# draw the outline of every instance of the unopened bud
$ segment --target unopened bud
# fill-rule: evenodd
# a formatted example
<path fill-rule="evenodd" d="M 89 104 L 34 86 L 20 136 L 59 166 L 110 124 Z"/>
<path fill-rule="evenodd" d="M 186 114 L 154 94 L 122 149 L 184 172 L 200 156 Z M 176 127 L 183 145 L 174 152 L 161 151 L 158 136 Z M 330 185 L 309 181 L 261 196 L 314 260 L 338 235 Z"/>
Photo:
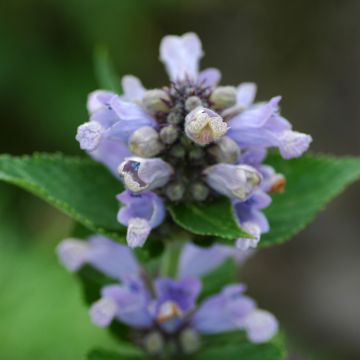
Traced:
<path fill-rule="evenodd" d="M 169 95 L 163 90 L 159 89 L 154 89 L 146 92 L 144 97 L 143 100 L 143 104 L 147 111 L 151 113 L 162 112 L 168 112 L 170 109 L 168 105 L 170 101 Z"/>
<path fill-rule="evenodd" d="M 185 109 L 189 112 L 202 105 L 202 102 L 200 98 L 196 96 L 190 96 L 185 102 Z"/>
<path fill-rule="evenodd" d="M 162 151 L 164 147 L 160 140 L 159 134 L 156 130 L 151 127 L 141 127 L 134 132 L 130 138 L 129 143 L 129 147 L 130 151 L 136 155 L 147 158 L 154 157 Z"/>
<path fill-rule="evenodd" d="M 179 183 L 171 183 L 173 184 L 169 184 L 166 188 L 166 194 L 168 198 L 172 201 L 180 201 L 183 197 L 185 190 L 185 188 L 183 184 Z"/>
<path fill-rule="evenodd" d="M 198 160 L 204 157 L 204 150 L 202 148 L 198 147 L 194 147 L 194 148 L 190 150 L 189 154 L 189 158 L 192 160 Z"/>
<path fill-rule="evenodd" d="M 184 147 L 179 144 L 173 146 L 170 151 L 171 155 L 177 158 L 183 158 L 185 155 L 185 151 Z"/>
<path fill-rule="evenodd" d="M 163 143 L 168 144 L 172 144 L 177 140 L 179 133 L 179 132 L 178 128 L 172 125 L 168 125 L 170 126 L 166 126 L 160 130 L 160 137 Z"/>
<path fill-rule="evenodd" d="M 169 113 L 166 120 L 167 120 L 168 123 L 174 125 L 180 124 L 183 120 L 184 118 L 181 113 L 177 111 L 172 111 L 174 112 Z"/>
<path fill-rule="evenodd" d="M 212 146 L 208 150 L 210 154 L 214 156 L 218 163 L 227 163 L 232 164 L 236 162 L 240 154 L 240 150 L 237 144 L 230 138 L 226 136 L 224 136 L 219 140 Z"/>
<path fill-rule="evenodd" d="M 154 332 L 151 332 L 143 338 L 143 345 L 146 352 L 151 355 L 156 355 L 160 353 L 161 353 L 164 348 L 164 340 L 162 336 L 159 332 L 156 331 L 152 331 Z"/>
<path fill-rule="evenodd" d="M 195 201 L 205 201 L 209 194 L 209 188 L 204 184 L 200 182 L 198 182 L 193 184 L 192 185 L 190 190 L 192 195 L 192 196 Z"/>
<path fill-rule="evenodd" d="M 185 119 L 185 132 L 188 137 L 193 141 L 199 145 L 204 146 L 210 143 L 219 139 L 227 132 L 228 128 L 227 124 L 223 120 L 217 113 L 211 110 L 206 108 L 198 107 L 187 115 Z"/>
<path fill-rule="evenodd" d="M 192 354 L 199 350 L 200 346 L 200 337 L 198 333 L 193 330 L 189 328 L 187 329 L 186 329 L 181 332 L 179 337 L 180 345 L 182 349 L 185 354 Z"/>
<path fill-rule="evenodd" d="M 231 86 L 224 86 L 222 87 L 217 87 L 212 93 L 210 97 L 210 101 L 213 103 L 215 108 L 218 109 L 224 109 L 235 105 L 236 103 L 236 88 Z"/>

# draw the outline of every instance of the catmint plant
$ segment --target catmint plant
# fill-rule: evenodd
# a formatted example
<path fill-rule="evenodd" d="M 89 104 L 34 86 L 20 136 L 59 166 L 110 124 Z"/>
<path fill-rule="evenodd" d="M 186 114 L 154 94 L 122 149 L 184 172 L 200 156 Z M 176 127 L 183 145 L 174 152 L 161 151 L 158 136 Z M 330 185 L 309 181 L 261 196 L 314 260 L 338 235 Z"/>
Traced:
<path fill-rule="evenodd" d="M 170 83 L 161 88 L 146 90 L 137 77 L 129 75 L 122 78 L 123 95 L 98 90 L 90 94 L 87 105 L 90 116 L 89 121 L 79 127 L 76 138 L 89 155 L 108 166 L 113 173 L 121 178 L 127 190 L 116 197 L 122 205 L 118 215 L 118 221 L 128 227 L 127 240 L 130 247 L 142 247 L 152 231 L 166 220 L 165 209 L 167 203 L 189 203 L 194 202 L 209 203 L 219 196 L 225 196 L 231 200 L 238 223 L 250 236 L 236 240 L 236 246 L 243 250 L 256 246 L 262 234 L 270 230 L 266 217 L 260 212 L 272 202 L 269 193 L 283 191 L 286 179 L 274 169 L 263 164 L 268 148 L 277 148 L 284 159 L 299 157 L 307 150 L 312 139 L 309 135 L 293 131 L 290 123 L 280 115 L 280 96 L 273 97 L 270 101 L 255 102 L 256 88 L 255 83 L 243 83 L 237 86 L 220 86 L 221 72 L 213 67 L 199 72 L 199 62 L 203 54 L 201 43 L 196 34 L 188 33 L 181 36 L 166 36 L 160 43 L 160 59 L 164 64 L 170 78 Z"/>
<path fill-rule="evenodd" d="M 265 101 L 255 100 L 257 87 L 254 83 L 244 82 L 237 86 L 222 84 L 220 71 L 212 67 L 199 71 L 199 62 L 203 55 L 201 43 L 196 34 L 188 33 L 181 36 L 165 36 L 160 43 L 160 59 L 164 64 L 170 79 L 163 87 L 146 89 L 138 78 L 127 74 L 121 81 L 123 91 L 120 95 L 107 89 L 91 92 L 87 102 L 89 120 L 78 127 L 76 138 L 81 147 L 92 159 L 43 154 L 22 157 L 0 156 L 0 179 L 28 190 L 45 200 L 71 217 L 76 224 L 73 236 L 60 243 L 57 253 L 62 264 L 77 275 L 83 284 L 91 321 L 99 327 L 109 328 L 119 341 L 119 350 L 125 342 L 128 350 L 119 355 L 98 349 L 89 353 L 87 360 L 152 359 L 187 358 L 193 360 L 234 359 L 283 360 L 285 355 L 282 336 L 275 316 L 259 307 L 239 280 L 237 269 L 258 247 L 281 243 L 300 231 L 332 198 L 360 176 L 359 158 L 304 155 L 312 140 L 311 136 L 294 130 L 289 122 L 280 113 L 280 95 Z"/>

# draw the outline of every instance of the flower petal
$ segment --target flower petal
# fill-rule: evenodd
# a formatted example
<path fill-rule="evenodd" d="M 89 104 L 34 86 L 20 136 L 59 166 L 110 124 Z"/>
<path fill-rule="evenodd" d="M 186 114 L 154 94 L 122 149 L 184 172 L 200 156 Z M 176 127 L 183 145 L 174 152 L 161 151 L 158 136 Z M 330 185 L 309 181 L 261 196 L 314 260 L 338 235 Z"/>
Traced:
<path fill-rule="evenodd" d="M 132 252 L 128 247 L 112 241 L 103 236 L 95 235 L 88 238 L 88 241 L 84 241 L 76 239 L 67 239 L 61 242 L 57 248 L 57 253 L 61 261 L 69 270 L 74 271 L 78 270 L 85 263 L 90 264 L 98 270 L 111 277 L 118 279 L 120 279 L 129 274 L 139 274 L 140 268 Z"/>
<path fill-rule="evenodd" d="M 270 313 L 266 311 L 262 310 L 255 310 L 249 314 L 245 320 L 244 328 L 247 331 L 247 335 L 250 341 L 254 343 L 260 343 L 265 342 L 271 339 L 278 331 L 278 322 L 274 316 Z"/>
<path fill-rule="evenodd" d="M 170 35 L 163 38 L 160 45 L 160 60 L 164 63 L 169 76 L 172 81 L 180 81 L 188 78 L 196 81 L 198 74 L 198 67 L 199 61 L 203 54 L 201 43 L 199 37 L 194 33 L 187 33 L 181 36 L 176 36 Z"/>
<path fill-rule="evenodd" d="M 198 84 L 200 84 L 205 87 L 214 87 L 220 82 L 221 78 L 221 73 L 218 69 L 214 68 L 208 68 L 203 70 L 199 73 L 198 80 Z"/>
<path fill-rule="evenodd" d="M 122 78 L 122 86 L 124 93 L 124 99 L 130 101 L 136 102 L 140 102 L 142 99 L 146 91 L 141 82 L 137 77 L 131 75 L 127 75 Z"/>
<path fill-rule="evenodd" d="M 128 221 L 127 236 L 127 242 L 130 248 L 142 247 L 147 239 L 151 231 L 151 227 L 149 222 L 145 219 L 141 218 L 132 218 Z"/>
<path fill-rule="evenodd" d="M 244 83 L 240 84 L 237 88 L 237 102 L 236 106 L 240 107 L 243 109 L 247 109 L 254 101 L 256 95 L 257 89 L 257 85 L 254 83 L 249 83 L 251 82 L 247 83 Z"/>

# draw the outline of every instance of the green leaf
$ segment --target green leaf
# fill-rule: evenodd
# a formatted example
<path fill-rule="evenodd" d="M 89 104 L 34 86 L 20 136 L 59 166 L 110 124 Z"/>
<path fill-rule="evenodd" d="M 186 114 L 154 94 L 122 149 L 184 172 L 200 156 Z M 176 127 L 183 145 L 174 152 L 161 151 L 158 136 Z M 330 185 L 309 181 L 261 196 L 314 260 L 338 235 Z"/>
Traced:
<path fill-rule="evenodd" d="M 222 238 L 231 240 L 240 237 L 252 237 L 241 229 L 235 220 L 231 203 L 227 198 L 221 197 L 210 203 L 205 204 L 201 203 L 189 203 L 169 206 L 168 208 L 173 219 L 177 224 L 189 231 L 198 235 L 217 236 Z"/>
<path fill-rule="evenodd" d="M 116 76 L 107 48 L 103 46 L 97 46 L 95 49 L 94 59 L 95 65 L 95 72 L 97 79 L 99 85 L 102 89 L 112 91 L 119 94 L 123 92 L 122 91 L 119 78 Z"/>
<path fill-rule="evenodd" d="M 270 222 L 270 232 L 262 237 L 261 246 L 267 246 L 283 242 L 296 234 L 308 225 L 318 212 L 322 210 L 330 200 L 331 200 L 349 185 L 360 178 L 360 159 L 353 157 L 338 157 L 308 154 L 300 158 L 287 161 L 283 160 L 277 155 L 270 156 L 267 162 L 275 168 L 277 172 L 283 173 L 286 177 L 287 183 L 284 194 L 277 194 L 273 196 L 273 203 L 264 211 Z"/>
<path fill-rule="evenodd" d="M 100 349 L 96 349 L 91 351 L 87 356 L 87 360 L 139 360 L 144 358 L 143 355 L 140 350 L 139 350 L 130 344 L 129 345 L 128 347 L 123 346 L 120 352 L 112 352 Z"/>
<path fill-rule="evenodd" d="M 115 196 L 122 191 L 122 184 L 116 179 L 101 165 L 89 159 L 84 159 L 59 155 L 37 154 L 33 156 L 15 157 L 4 155 L 0 156 L 0 180 L 16 185 L 35 194 L 94 232 L 101 233 L 119 241 L 125 242 L 125 228 L 117 222 L 116 217 L 119 206 Z"/>
<path fill-rule="evenodd" d="M 285 356 L 285 348 L 281 334 L 277 336 L 268 342 L 263 344 L 253 344 L 246 339 L 244 332 L 240 331 L 234 331 L 234 332 L 205 336 L 202 350 L 199 354 L 195 356 L 193 360 L 216 360 L 220 359 L 229 360 L 283 360 Z"/>

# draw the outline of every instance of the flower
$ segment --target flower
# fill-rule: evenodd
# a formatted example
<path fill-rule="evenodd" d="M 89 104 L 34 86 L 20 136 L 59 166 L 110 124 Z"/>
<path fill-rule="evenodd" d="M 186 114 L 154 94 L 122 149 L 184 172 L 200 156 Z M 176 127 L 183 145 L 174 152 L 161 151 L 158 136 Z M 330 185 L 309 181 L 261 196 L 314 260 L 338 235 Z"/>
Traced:
<path fill-rule="evenodd" d="M 144 275 L 144 270 L 137 262 L 132 252 L 126 246 L 115 243 L 102 236 L 93 236 L 87 241 L 68 239 L 63 241 L 58 247 L 57 252 L 62 263 L 71 271 L 76 271 L 86 263 L 114 279 L 114 284 L 103 286 L 98 300 L 90 307 L 90 316 L 94 324 L 101 327 L 107 327 L 114 321 L 118 321 L 130 327 L 141 336 L 134 337 L 145 350 L 150 353 L 163 351 L 167 343 L 175 342 L 181 344 L 180 351 L 186 354 L 197 351 L 201 343 L 201 337 L 210 334 L 239 330 L 245 331 L 250 342 L 258 343 L 265 342 L 274 336 L 278 329 L 278 323 L 274 316 L 266 311 L 258 309 L 254 300 L 244 294 L 246 287 L 242 284 L 226 285 L 221 292 L 211 296 L 199 303 L 197 299 L 201 291 L 202 285 L 200 276 L 207 274 L 229 258 L 244 260 L 244 255 L 233 248 L 219 245 L 203 249 L 191 244 L 185 246 L 181 255 L 177 278 L 160 277 L 152 278 Z"/>
<path fill-rule="evenodd" d="M 136 195 L 127 190 L 117 196 L 117 199 L 123 204 L 118 213 L 118 221 L 122 224 L 129 227 L 128 228 L 127 240 L 130 247 L 138 247 L 143 245 L 150 233 L 151 229 L 161 224 L 165 216 L 165 208 L 163 200 L 153 192 L 144 192 Z"/>
<path fill-rule="evenodd" d="M 307 150 L 312 140 L 311 136 L 293 130 L 291 124 L 280 113 L 281 96 L 276 96 L 265 102 L 255 102 L 257 87 L 255 83 L 242 83 L 236 87 L 219 85 L 221 72 L 213 67 L 199 71 L 199 62 L 203 55 L 202 43 L 195 33 L 187 33 L 181 36 L 165 36 L 160 43 L 160 59 L 164 64 L 170 79 L 169 85 L 156 89 L 145 89 L 140 80 L 131 74 L 122 78 L 123 95 L 101 90 L 95 91 L 89 95 L 87 106 L 90 116 L 89 121 L 79 126 L 76 138 L 84 150 L 96 160 L 105 164 L 114 174 L 122 180 L 127 190 L 134 194 L 152 191 L 165 203 L 198 202 L 210 202 L 223 195 L 231 199 L 239 225 L 253 236 L 248 239 L 239 239 L 235 242 L 240 250 L 256 246 L 262 234 L 270 228 L 261 210 L 270 204 L 268 193 L 283 191 L 286 178 L 264 164 L 268 148 L 276 148 L 284 159 L 299 157 Z M 153 228 L 160 224 L 151 224 L 150 215 L 133 217 L 125 221 L 117 219 L 128 227 L 128 242 L 132 246 L 142 246 Z M 145 196 L 144 201 L 153 201 Z M 166 216 L 161 216 L 162 222 Z"/>

